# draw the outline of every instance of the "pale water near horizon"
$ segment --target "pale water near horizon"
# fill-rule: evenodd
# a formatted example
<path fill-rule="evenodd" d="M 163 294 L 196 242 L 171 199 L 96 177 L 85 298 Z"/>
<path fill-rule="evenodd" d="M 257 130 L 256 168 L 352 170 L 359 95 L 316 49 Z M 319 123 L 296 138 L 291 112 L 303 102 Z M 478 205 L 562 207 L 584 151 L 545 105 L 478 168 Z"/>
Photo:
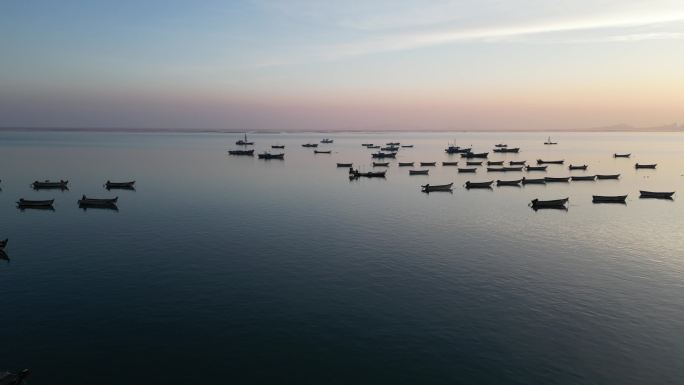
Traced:
<path fill-rule="evenodd" d="M 285 145 L 285 161 L 227 155 L 241 135 L 219 134 L 0 132 L 0 239 L 9 238 L 9 262 L 0 261 L 0 370 L 31 368 L 31 384 L 200 383 L 266 384 L 678 384 L 684 376 L 684 231 L 682 194 L 684 190 L 684 133 L 552 133 L 557 146 L 543 146 L 547 133 L 500 133 L 252 134 L 258 153 L 277 143 Z M 455 167 L 441 167 L 441 161 L 462 159 L 443 150 L 452 141 L 490 154 L 490 160 L 566 160 L 563 166 L 550 165 L 547 173 L 489 173 L 481 166 L 476 174 L 458 174 Z M 346 168 L 336 168 L 336 162 L 351 162 L 363 170 L 372 170 L 370 154 L 360 143 L 384 144 L 391 141 L 415 145 L 390 162 L 386 178 L 349 181 Z M 621 179 L 471 190 L 461 187 L 467 181 L 621 173 Z M 119 211 L 80 210 L 75 202 L 82 195 L 119 198 Z M 55 199 L 55 211 L 19 211 L 14 204 L 19 199 Z M 530 209 L 530 199 L 554 199 L 570 197 L 568 211 Z M 408 176 L 408 167 L 397 168 L 397 161 L 438 161 L 427 176 Z M 32 191 L 30 182 L 45 179 L 69 179 L 69 191 Z M 315 155 L 300 144 L 320 141 L 324 135 L 334 139 L 330 155 Z M 101 185 L 107 180 L 136 180 L 136 191 L 106 191 Z M 677 191 L 673 201 L 639 199 L 639 190 Z M 628 195 L 627 205 L 591 204 L 592 195 Z M 453 193 L 421 193 L 419 185 L 455 182 Z M 520 154 L 491 154 L 494 143 L 522 148 Z M 659 163 L 656 170 L 634 170 L 635 163 Z M 588 164 L 588 171 L 568 171 L 568 164 Z M 631 152 L 631 159 L 612 158 L 614 152 Z"/>

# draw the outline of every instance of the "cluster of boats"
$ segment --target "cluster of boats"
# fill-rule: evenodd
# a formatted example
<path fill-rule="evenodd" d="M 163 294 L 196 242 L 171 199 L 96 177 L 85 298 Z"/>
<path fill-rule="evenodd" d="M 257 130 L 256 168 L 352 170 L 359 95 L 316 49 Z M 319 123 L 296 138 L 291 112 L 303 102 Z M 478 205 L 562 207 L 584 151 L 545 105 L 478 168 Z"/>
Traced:
<path fill-rule="evenodd" d="M 94 198 L 83 195 L 77 202 L 80 208 L 86 209 L 91 208 L 103 208 L 107 209 L 118 210 L 117 203 L 119 197 L 109 198 Z M 35 209 L 54 210 L 54 199 L 40 200 L 36 200 L 20 198 L 16 203 L 18 208 L 22 210 L 27 209 Z M 46 180 L 44 181 L 34 181 L 30 186 L 35 190 L 48 190 L 53 189 L 68 190 L 68 180 L 52 181 Z M 135 181 L 113 182 L 108 180 L 104 183 L 104 187 L 108 190 L 116 189 L 125 190 L 135 190 Z"/>

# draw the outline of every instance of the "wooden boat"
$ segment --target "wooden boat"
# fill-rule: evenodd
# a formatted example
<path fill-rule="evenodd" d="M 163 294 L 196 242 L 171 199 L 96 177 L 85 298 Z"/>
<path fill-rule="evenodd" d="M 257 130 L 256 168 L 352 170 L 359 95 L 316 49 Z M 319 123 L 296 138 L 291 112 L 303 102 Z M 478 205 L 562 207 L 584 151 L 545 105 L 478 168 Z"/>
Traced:
<path fill-rule="evenodd" d="M 230 150 L 227 152 L 231 155 L 251 156 L 253 156 L 254 153 L 254 149 L 250 150 Z"/>
<path fill-rule="evenodd" d="M 467 158 L 487 158 L 488 156 L 488 152 L 481 153 L 477 153 L 467 152 L 469 153 L 465 153 L 461 154 L 462 157 Z"/>
<path fill-rule="evenodd" d="M 642 164 L 636 163 L 635 165 L 635 169 L 655 169 L 657 165 L 658 164 Z"/>
<path fill-rule="evenodd" d="M 400 144 L 400 142 L 389 142 L 385 144 L 388 146 L 399 146 Z"/>
<path fill-rule="evenodd" d="M 603 175 L 598 174 L 597 176 L 596 174 L 596 178 L 600 180 L 611 179 L 619 179 L 620 175 L 621 174 Z"/>
<path fill-rule="evenodd" d="M 107 180 L 104 186 L 105 186 L 106 189 L 134 189 L 134 187 L 135 181 L 119 182 L 112 182 L 108 180 Z"/>
<path fill-rule="evenodd" d="M 536 199 L 532 200 L 530 205 L 534 208 L 564 208 L 568 202 L 570 198 L 563 198 L 565 199 L 549 200 L 542 200 Z"/>
<path fill-rule="evenodd" d="M 321 143 L 326 144 L 330 144 L 334 142 L 334 140 L 332 139 L 325 138 L 321 140 Z"/>
<path fill-rule="evenodd" d="M 400 167 L 406 167 L 413 166 L 414 164 L 414 162 L 399 162 L 398 165 Z"/>
<path fill-rule="evenodd" d="M 381 147 L 378 145 L 371 145 L 366 148 L 373 149 L 378 149 Z"/>
<path fill-rule="evenodd" d="M 267 152 L 265 152 L 261 154 L 258 154 L 258 158 L 261 159 L 267 159 L 265 160 L 274 159 L 278 159 L 283 160 L 285 155 L 284 153 L 278 154 L 271 154 Z"/>
<path fill-rule="evenodd" d="M 499 166 L 503 165 L 503 161 L 487 161 L 487 165 L 498 166 Z"/>
<path fill-rule="evenodd" d="M 533 179 L 531 179 L 523 177 L 522 179 L 522 183 L 523 185 L 528 184 L 546 184 L 546 182 L 545 178 Z"/>
<path fill-rule="evenodd" d="M 525 170 L 529 172 L 532 171 L 546 171 L 548 166 L 527 166 L 526 165 Z"/>
<path fill-rule="evenodd" d="M 519 153 L 520 149 L 521 148 L 495 148 L 493 151 L 493 152 L 498 153 Z"/>
<path fill-rule="evenodd" d="M 389 162 L 373 162 L 373 167 L 387 167 L 389 166 Z"/>
<path fill-rule="evenodd" d="M 399 147 L 389 146 L 385 147 L 383 147 L 382 146 L 381 151 L 396 152 L 399 150 Z"/>
<path fill-rule="evenodd" d="M 461 173 L 474 173 L 478 170 L 475 168 L 458 168 L 458 172 Z"/>
<path fill-rule="evenodd" d="M 508 146 L 507 144 L 495 144 L 494 146 L 498 148 L 504 148 Z"/>
<path fill-rule="evenodd" d="M 271 145 L 271 148 L 274 149 L 284 149 L 285 147 L 285 145 Z"/>
<path fill-rule="evenodd" d="M 349 168 L 353 166 L 353 163 L 337 163 L 337 166 L 338 168 L 343 167 Z"/>
<path fill-rule="evenodd" d="M 564 160 L 563 160 L 545 161 L 545 160 L 538 159 L 537 162 L 538 165 L 545 164 L 563 164 L 564 162 Z"/>
<path fill-rule="evenodd" d="M 373 146 L 375 144 L 369 143 L 363 143 L 362 146 L 365 147 Z"/>
<path fill-rule="evenodd" d="M 318 147 L 318 144 L 316 143 L 309 143 L 305 144 L 302 144 L 302 147 L 309 148 L 314 148 Z"/>
<path fill-rule="evenodd" d="M 409 170 L 409 175 L 428 175 L 429 170 L 425 169 L 427 170 Z"/>
<path fill-rule="evenodd" d="M 379 153 L 374 153 L 372 154 L 372 158 L 396 158 L 396 153 L 391 153 L 377 152 Z"/>
<path fill-rule="evenodd" d="M 461 153 L 470 153 L 472 148 L 462 148 L 458 146 L 449 146 L 449 147 L 445 149 L 445 152 L 450 154 Z"/>
<path fill-rule="evenodd" d="M 432 185 L 428 184 L 424 185 L 421 186 L 423 192 L 444 191 L 450 191 L 452 190 L 453 182 L 452 183 L 441 185 Z"/>
<path fill-rule="evenodd" d="M 553 142 L 551 141 L 551 137 L 549 136 L 547 140 L 547 141 L 544 142 L 544 145 L 556 145 L 557 143 L 558 142 Z"/>
<path fill-rule="evenodd" d="M 1 241 L 0 242 L 0 249 L 4 249 L 7 246 L 8 240 L 7 238 Z"/>
<path fill-rule="evenodd" d="M 594 181 L 596 180 L 596 176 L 594 175 L 590 175 L 592 176 L 571 176 L 571 180 L 574 181 Z"/>
<path fill-rule="evenodd" d="M 640 190 L 640 198 L 646 198 L 667 199 L 671 199 L 675 192 L 656 192 L 650 191 Z"/>
<path fill-rule="evenodd" d="M 415 146 L 413 145 L 401 145 L 402 148 L 412 148 Z"/>
<path fill-rule="evenodd" d="M 614 158 L 630 158 L 631 154 L 632 153 L 620 154 L 615 153 L 613 154 Z"/>
<path fill-rule="evenodd" d="M 442 164 L 442 166 L 457 166 L 458 164 L 458 162 L 456 161 L 443 161 Z"/>
<path fill-rule="evenodd" d="M 466 165 L 471 166 L 480 166 L 482 165 L 482 161 L 468 161 L 467 160 Z"/>
<path fill-rule="evenodd" d="M 544 178 L 546 182 L 546 183 L 565 182 L 569 182 L 570 177 L 546 177 Z"/>
<path fill-rule="evenodd" d="M 505 171 L 503 167 L 487 167 L 487 171 L 490 172 L 503 172 Z"/>
<path fill-rule="evenodd" d="M 88 206 L 109 206 L 114 205 L 118 202 L 118 197 L 112 198 L 99 199 L 95 198 L 87 198 L 84 194 L 81 199 L 77 200 L 79 205 Z"/>
<path fill-rule="evenodd" d="M 331 154 L 331 150 L 314 150 L 314 154 Z"/>
<path fill-rule="evenodd" d="M 569 165 L 569 170 L 587 170 L 588 166 L 586 165 L 577 166 Z"/>
<path fill-rule="evenodd" d="M 41 181 L 35 181 L 32 183 L 32 187 L 37 190 L 38 189 L 68 189 L 67 184 L 68 186 L 68 181 L 63 180 L 57 181 L 50 181 L 46 180 L 46 181 L 39 182 Z"/>
<path fill-rule="evenodd" d="M 19 207 L 52 207 L 53 203 L 54 203 L 54 199 L 48 200 L 32 200 L 20 199 L 17 203 Z"/>
<path fill-rule="evenodd" d="M 593 195 L 592 203 L 625 203 L 625 201 L 627 197 L 627 195 L 615 196 L 609 196 Z"/>
<path fill-rule="evenodd" d="M 466 189 L 477 188 L 491 188 L 491 186 L 494 182 L 495 181 L 481 182 L 472 182 L 468 181 L 464 184 Z"/>
<path fill-rule="evenodd" d="M 518 165 L 524 166 L 526 163 L 526 161 L 524 160 L 522 161 L 509 161 L 509 165 L 511 166 Z"/>
<path fill-rule="evenodd" d="M 385 178 L 386 175 L 386 171 L 378 172 L 368 172 L 362 173 L 357 170 L 354 170 L 354 171 L 350 173 L 349 178 L 351 179 L 355 179 L 360 177 L 375 178 Z"/>
<path fill-rule="evenodd" d="M 497 186 L 519 186 L 522 181 L 522 179 L 517 179 L 519 180 L 510 180 L 506 181 L 502 180 L 496 180 Z"/>
<path fill-rule="evenodd" d="M 435 166 L 436 164 L 436 162 L 420 162 L 420 166 Z"/>
<path fill-rule="evenodd" d="M 523 167 L 522 166 L 520 167 L 503 167 L 503 171 L 506 172 L 522 172 Z"/>
<path fill-rule="evenodd" d="M 235 142 L 236 145 L 240 145 L 245 146 L 250 145 L 254 145 L 254 142 L 248 142 L 247 140 L 247 136 L 245 132 L 244 137 L 244 139 L 241 139 Z"/>

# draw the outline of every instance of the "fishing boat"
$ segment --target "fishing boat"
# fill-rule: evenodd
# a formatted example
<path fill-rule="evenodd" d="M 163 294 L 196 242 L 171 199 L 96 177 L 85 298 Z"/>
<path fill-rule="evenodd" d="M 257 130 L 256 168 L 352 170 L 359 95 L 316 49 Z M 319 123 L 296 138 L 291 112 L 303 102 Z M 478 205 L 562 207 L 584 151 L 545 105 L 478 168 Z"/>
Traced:
<path fill-rule="evenodd" d="M 334 142 L 334 140 L 333 139 L 325 138 L 321 140 L 321 143 L 326 144 L 330 144 Z"/>
<path fill-rule="evenodd" d="M 383 147 L 382 146 L 381 151 L 394 152 L 398 152 L 399 148 L 400 147 L 390 146 L 386 146 L 388 147 Z"/>
<path fill-rule="evenodd" d="M 458 172 L 461 173 L 474 173 L 478 170 L 475 168 L 458 168 Z"/>
<path fill-rule="evenodd" d="M 249 150 L 230 150 L 227 152 L 231 155 L 249 156 L 253 156 L 255 150 L 253 149 Z"/>
<path fill-rule="evenodd" d="M 519 153 L 520 149 L 521 148 L 507 148 L 503 147 L 505 148 L 497 148 L 493 149 L 493 152 L 498 153 Z"/>
<path fill-rule="evenodd" d="M 445 149 L 445 152 L 450 154 L 461 153 L 470 153 L 472 148 L 462 148 L 458 146 L 456 146 L 450 145 L 449 147 Z"/>
<path fill-rule="evenodd" d="M 579 166 L 569 165 L 569 170 L 587 170 L 588 166 L 587 165 L 583 165 Z"/>
<path fill-rule="evenodd" d="M 532 171 L 546 171 L 548 166 L 529 166 L 529 165 L 525 167 L 525 170 L 529 172 Z"/>
<path fill-rule="evenodd" d="M 354 171 L 350 173 L 349 178 L 352 179 L 356 179 L 361 177 L 374 178 L 385 178 L 386 174 L 386 171 L 378 172 L 366 172 L 362 173 L 357 170 L 352 170 Z"/>
<path fill-rule="evenodd" d="M 284 149 L 285 147 L 285 145 L 271 145 L 271 148 L 274 149 Z"/>
<path fill-rule="evenodd" d="M 415 146 L 413 145 L 401 145 L 402 148 L 412 148 Z"/>
<path fill-rule="evenodd" d="M 526 161 L 524 160 L 522 161 L 509 161 L 509 165 L 511 166 L 518 165 L 524 166 L 526 163 Z"/>
<path fill-rule="evenodd" d="M 428 169 L 424 170 L 409 170 L 409 175 L 428 175 L 429 171 Z"/>
<path fill-rule="evenodd" d="M 630 158 L 631 154 L 632 153 L 621 154 L 615 153 L 613 154 L 614 158 Z"/>
<path fill-rule="evenodd" d="M 547 183 L 568 182 L 569 182 L 570 177 L 546 177 L 544 178 L 546 182 Z"/>
<path fill-rule="evenodd" d="M 372 158 L 396 158 L 396 153 L 391 153 L 377 152 L 379 153 L 374 153 L 372 154 Z"/>
<path fill-rule="evenodd" d="M 399 162 L 398 165 L 400 167 L 406 167 L 413 166 L 414 164 L 414 162 Z"/>
<path fill-rule="evenodd" d="M 421 186 L 423 192 L 444 191 L 450 191 L 452 190 L 453 182 L 452 183 L 441 185 L 432 185 L 428 184 L 424 185 Z"/>
<path fill-rule="evenodd" d="M 54 199 L 48 200 L 27 200 L 22 198 L 17 201 L 17 205 L 21 208 L 32 208 L 37 207 L 35 208 L 46 207 L 52 207 L 53 203 L 54 203 Z"/>
<path fill-rule="evenodd" d="M 592 176 L 571 176 L 571 180 L 574 181 L 594 181 L 596 180 L 596 176 L 594 175 L 590 175 Z"/>
<path fill-rule="evenodd" d="M 675 192 L 656 192 L 650 191 L 640 190 L 640 198 L 646 198 L 667 199 L 671 199 Z"/>
<path fill-rule="evenodd" d="M 468 161 L 467 160 L 466 165 L 471 166 L 481 166 L 483 162 L 481 161 Z"/>
<path fill-rule="evenodd" d="M 534 208 L 565 208 L 565 207 L 569 200 L 569 198 L 563 198 L 565 199 L 549 200 L 543 200 L 535 199 L 531 201 L 530 205 Z"/>
<path fill-rule="evenodd" d="M 254 145 L 254 142 L 248 142 L 247 139 L 247 135 L 245 132 L 244 137 L 244 139 L 241 139 L 235 142 L 236 145 L 240 145 L 245 146 L 250 145 Z"/>
<path fill-rule="evenodd" d="M 283 160 L 285 155 L 284 153 L 278 154 L 273 154 L 266 152 L 265 152 L 261 154 L 258 154 L 258 158 L 261 159 L 269 160 L 272 159 L 278 159 Z"/>
<path fill-rule="evenodd" d="M 621 174 L 604 175 L 598 174 L 597 173 L 596 178 L 600 180 L 613 179 L 619 179 L 620 175 Z"/>
<path fill-rule="evenodd" d="M 487 171 L 490 172 L 503 172 L 505 171 L 503 167 L 487 167 Z"/>
<path fill-rule="evenodd" d="M 24 369 L 18 373 L 6 372 L 0 372 L 0 385 L 22 385 L 26 384 L 25 380 L 31 372 L 27 369 Z"/>
<path fill-rule="evenodd" d="M 592 203 L 625 203 L 627 196 L 628 195 L 613 196 L 609 196 L 593 195 Z"/>
<path fill-rule="evenodd" d="M 503 165 L 503 161 L 487 161 L 487 165 L 498 166 L 499 166 Z"/>
<path fill-rule="evenodd" d="M 462 157 L 467 158 L 487 158 L 488 156 L 488 152 L 481 153 L 477 153 L 467 152 L 469 153 L 465 153 L 461 154 Z"/>
<path fill-rule="evenodd" d="M 495 144 L 494 146 L 498 148 L 504 148 L 508 146 L 507 144 Z"/>
<path fill-rule="evenodd" d="M 559 160 L 547 161 L 539 159 L 538 158 L 537 163 L 538 165 L 547 164 L 563 164 L 564 162 L 564 160 Z"/>
<path fill-rule="evenodd" d="M 345 168 L 349 168 L 353 166 L 353 163 L 337 163 L 337 167 L 340 168 L 344 167 Z"/>
<path fill-rule="evenodd" d="M 552 143 L 551 138 L 550 135 L 544 143 L 544 145 L 556 145 L 557 143 L 558 142 L 553 142 Z"/>
<path fill-rule="evenodd" d="M 118 200 L 118 197 L 101 199 L 95 198 L 87 198 L 84 194 L 78 201 L 78 205 L 89 206 L 108 206 L 116 204 Z"/>
<path fill-rule="evenodd" d="M 503 167 L 503 171 L 506 172 L 522 172 L 523 168 L 522 166 L 518 167 Z"/>
<path fill-rule="evenodd" d="M 110 190 L 111 189 L 125 189 L 130 190 L 134 189 L 135 181 L 117 182 L 112 182 L 108 180 L 107 180 L 104 185 L 106 189 Z"/>
<path fill-rule="evenodd" d="M 657 165 L 658 164 L 642 164 L 636 163 L 635 165 L 635 169 L 655 169 Z"/>
<path fill-rule="evenodd" d="M 302 147 L 309 148 L 317 148 L 318 146 L 318 144 L 316 143 L 305 143 L 307 144 L 302 144 Z"/>
<path fill-rule="evenodd" d="M 68 186 L 68 181 L 63 180 L 57 181 L 52 181 L 46 180 L 44 181 L 35 181 L 32 183 L 32 187 L 37 190 L 40 189 L 60 189 L 64 190 L 68 189 L 67 184 Z"/>
<path fill-rule="evenodd" d="M 400 144 L 400 142 L 389 142 L 385 144 L 388 146 L 399 146 Z"/>
<path fill-rule="evenodd" d="M 436 162 L 420 162 L 420 166 L 435 166 L 436 164 Z"/>
<path fill-rule="evenodd" d="M 4 249 L 7 246 L 8 240 L 7 238 L 1 241 L 0 242 L 0 249 Z"/>
<path fill-rule="evenodd" d="M 373 167 L 387 167 L 389 166 L 389 162 L 373 162 Z"/>
<path fill-rule="evenodd" d="M 442 164 L 442 166 L 457 166 L 458 164 L 458 162 L 456 161 L 443 161 Z"/>
<path fill-rule="evenodd" d="M 375 144 L 369 143 L 363 143 L 361 144 L 363 147 L 367 147 L 372 146 Z"/>
<path fill-rule="evenodd" d="M 314 150 L 314 154 L 331 154 L 331 150 Z"/>
<path fill-rule="evenodd" d="M 532 179 L 523 177 L 522 179 L 522 183 L 523 185 L 528 184 L 546 184 L 546 182 L 545 178 Z"/>
<path fill-rule="evenodd" d="M 479 188 L 491 188 L 491 186 L 494 182 L 495 181 L 481 182 L 472 182 L 468 181 L 464 184 L 466 189 Z"/>
<path fill-rule="evenodd" d="M 522 181 L 522 179 L 517 179 L 519 180 L 510 180 L 506 181 L 502 180 L 496 180 L 497 186 L 519 186 Z"/>
<path fill-rule="evenodd" d="M 378 145 L 371 145 L 366 148 L 373 149 L 378 149 L 381 147 Z"/>

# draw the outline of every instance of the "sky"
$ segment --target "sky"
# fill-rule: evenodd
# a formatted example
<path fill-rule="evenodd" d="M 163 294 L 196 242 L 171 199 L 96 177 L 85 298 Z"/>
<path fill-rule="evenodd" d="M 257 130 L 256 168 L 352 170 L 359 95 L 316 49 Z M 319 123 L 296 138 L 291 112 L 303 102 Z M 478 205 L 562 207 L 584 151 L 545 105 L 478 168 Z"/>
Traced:
<path fill-rule="evenodd" d="M 214 1 L 150 0 L 144 1 L 5 0 L 0 3 L 0 127 L 132 128 L 215 129 L 238 131 L 277 130 L 548 130 L 597 128 L 619 124 L 647 127 L 684 121 L 684 0 L 585 0 L 368 0 L 355 2 L 316 0 L 252 0 Z"/>

